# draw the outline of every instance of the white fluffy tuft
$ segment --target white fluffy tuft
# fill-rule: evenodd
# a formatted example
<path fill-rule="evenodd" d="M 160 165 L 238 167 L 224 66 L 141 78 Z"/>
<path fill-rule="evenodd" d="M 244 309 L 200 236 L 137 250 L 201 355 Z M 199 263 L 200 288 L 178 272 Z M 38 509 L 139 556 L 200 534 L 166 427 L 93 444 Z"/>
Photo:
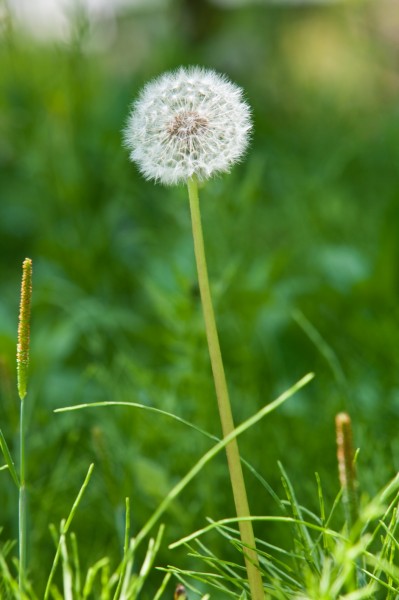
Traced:
<path fill-rule="evenodd" d="M 251 127 L 250 109 L 244 99 L 241 88 L 230 82 L 226 77 L 215 72 L 197 67 L 193 67 L 165 73 L 145 86 L 132 108 L 124 133 L 125 145 L 130 149 L 130 157 L 145 177 L 167 185 L 174 185 L 194 176 L 200 181 L 210 178 L 213 174 L 229 171 L 232 165 L 240 159 L 247 149 Z"/>

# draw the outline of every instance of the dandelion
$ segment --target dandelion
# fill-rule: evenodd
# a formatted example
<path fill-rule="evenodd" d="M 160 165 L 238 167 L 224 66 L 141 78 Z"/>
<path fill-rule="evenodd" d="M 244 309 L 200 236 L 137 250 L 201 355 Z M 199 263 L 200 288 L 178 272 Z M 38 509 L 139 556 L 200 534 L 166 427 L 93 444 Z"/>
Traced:
<path fill-rule="evenodd" d="M 198 190 L 198 181 L 203 181 L 215 174 L 228 171 L 243 155 L 248 145 L 251 127 L 250 110 L 243 98 L 242 90 L 223 76 L 211 71 L 195 67 L 165 74 L 146 86 L 133 107 L 124 134 L 125 144 L 131 151 L 130 156 L 145 177 L 170 186 L 185 181 L 188 187 L 194 247 L 205 326 L 223 436 L 228 437 L 235 428 L 223 364 L 210 289 L 203 238 Z M 239 525 L 250 591 L 252 600 L 264 600 L 263 586 L 238 446 L 235 437 L 226 446 L 227 460 L 237 516 L 240 520 Z"/>
<path fill-rule="evenodd" d="M 138 166 L 144 177 L 168 185 L 172 185 L 184 182 L 193 177 L 202 182 L 215 174 L 229 171 L 232 165 L 240 159 L 247 149 L 251 127 L 250 109 L 244 99 L 242 89 L 230 82 L 226 77 L 215 72 L 197 67 L 192 67 L 187 69 L 181 68 L 174 72 L 168 72 L 148 84 L 143 90 L 133 106 L 124 134 L 125 144 L 131 150 L 130 157 Z"/>

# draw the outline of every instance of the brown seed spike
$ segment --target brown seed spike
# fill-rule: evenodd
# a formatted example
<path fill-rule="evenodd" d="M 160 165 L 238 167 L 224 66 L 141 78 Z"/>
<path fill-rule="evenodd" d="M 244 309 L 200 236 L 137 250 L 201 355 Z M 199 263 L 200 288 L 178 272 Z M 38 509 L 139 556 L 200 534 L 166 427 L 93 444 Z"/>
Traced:
<path fill-rule="evenodd" d="M 188 600 L 188 598 L 187 593 L 185 588 L 182 584 L 178 584 L 176 587 L 174 595 L 174 600 Z"/>
<path fill-rule="evenodd" d="M 23 263 L 22 270 L 23 270 L 22 277 L 19 318 L 17 348 L 17 370 L 18 392 L 20 399 L 23 400 L 26 394 L 27 388 L 27 377 L 29 362 L 30 334 L 31 296 L 32 298 L 32 259 L 26 258 Z"/>
<path fill-rule="evenodd" d="M 347 413 L 342 412 L 336 415 L 336 431 L 337 453 L 339 476 L 340 483 L 343 491 L 343 497 L 347 519 L 350 526 L 357 520 L 358 514 L 358 506 L 357 491 L 358 485 L 354 460 L 354 453 L 353 448 L 351 418 Z"/>

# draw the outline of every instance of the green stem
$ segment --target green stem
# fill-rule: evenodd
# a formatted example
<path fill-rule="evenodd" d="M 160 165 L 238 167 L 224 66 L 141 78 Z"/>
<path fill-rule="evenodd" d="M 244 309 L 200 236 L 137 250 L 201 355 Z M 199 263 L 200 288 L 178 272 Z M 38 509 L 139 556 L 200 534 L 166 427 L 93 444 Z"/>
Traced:
<path fill-rule="evenodd" d="M 217 398 L 223 436 L 227 436 L 235 429 L 231 408 L 214 313 L 210 289 L 203 238 L 197 181 L 193 178 L 189 178 L 188 185 L 194 246 L 198 274 L 198 278 L 208 344 L 209 351 Z M 252 524 L 250 520 L 239 522 L 241 540 L 244 547 L 244 555 L 248 579 L 252 600 L 264 600 L 264 593 Z M 227 458 L 236 511 L 238 518 L 248 518 L 250 514 L 246 490 L 241 464 L 237 440 L 233 438 L 226 447 Z"/>
<path fill-rule="evenodd" d="M 22 594 L 25 586 L 26 568 L 26 496 L 25 473 L 25 402 L 22 398 L 20 408 L 20 470 L 19 493 L 19 589 Z"/>

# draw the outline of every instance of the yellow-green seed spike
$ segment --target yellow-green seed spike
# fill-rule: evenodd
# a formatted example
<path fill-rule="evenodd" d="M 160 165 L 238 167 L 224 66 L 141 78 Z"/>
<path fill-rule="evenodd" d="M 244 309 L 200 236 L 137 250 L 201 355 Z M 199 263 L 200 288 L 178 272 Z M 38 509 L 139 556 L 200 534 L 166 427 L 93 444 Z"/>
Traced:
<path fill-rule="evenodd" d="M 32 259 L 26 258 L 23 263 L 22 270 L 22 278 L 20 304 L 17 347 L 17 373 L 18 393 L 21 400 L 25 398 L 27 390 L 27 384 L 29 360 L 30 330 L 31 297 L 32 295 Z"/>

